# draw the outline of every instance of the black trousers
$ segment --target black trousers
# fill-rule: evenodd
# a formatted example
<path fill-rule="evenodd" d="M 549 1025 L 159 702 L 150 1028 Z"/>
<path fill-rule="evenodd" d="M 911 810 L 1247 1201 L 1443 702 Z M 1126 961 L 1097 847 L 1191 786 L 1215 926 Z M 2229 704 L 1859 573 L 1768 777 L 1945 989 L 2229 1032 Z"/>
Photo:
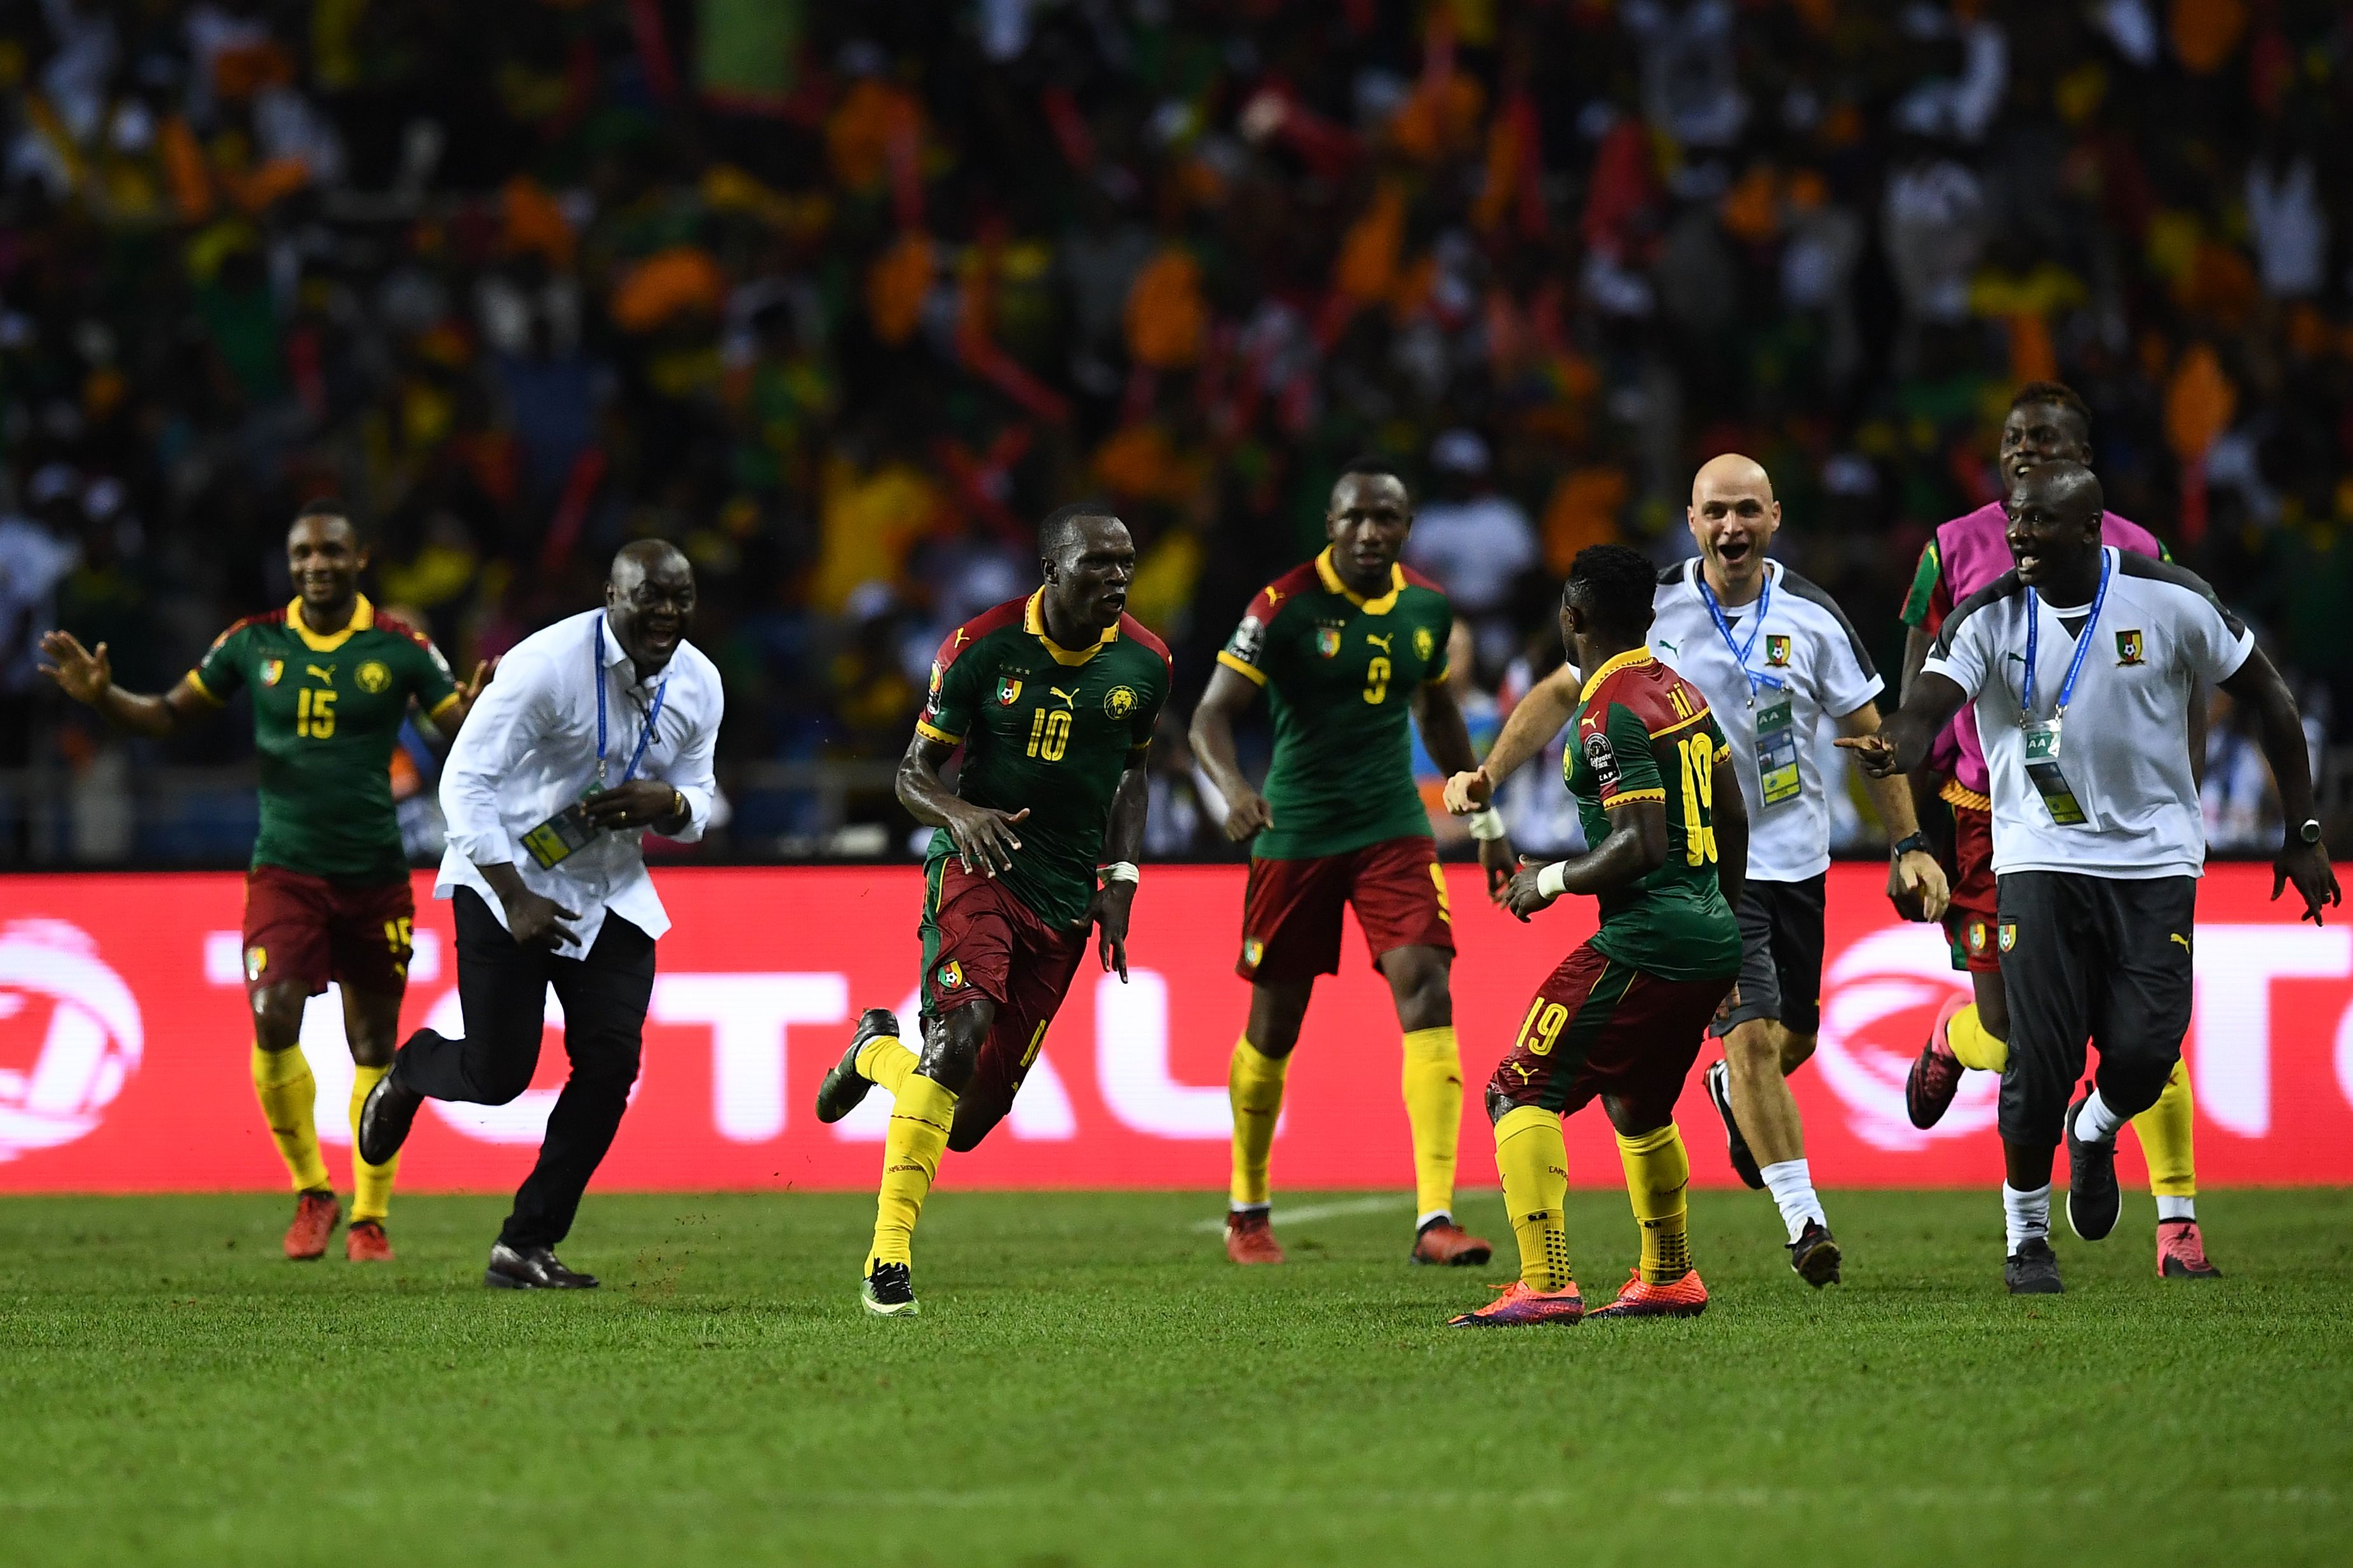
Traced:
<path fill-rule="evenodd" d="M 608 913 L 590 952 L 576 961 L 516 943 L 479 894 L 461 887 L 454 895 L 458 976 L 467 1036 L 453 1040 L 427 1028 L 413 1035 L 397 1054 L 394 1069 L 402 1086 L 432 1099 L 492 1104 L 506 1104 L 529 1088 L 543 1036 L 546 992 L 552 984 L 565 1011 L 565 1042 L 572 1070 L 552 1110 L 538 1161 L 520 1188 L 500 1239 L 513 1247 L 552 1247 L 567 1237 L 586 1185 L 617 1133 L 640 1061 L 642 1031 L 656 971 L 655 941 L 633 924 Z"/>
<path fill-rule="evenodd" d="M 2086 1040 L 2099 1049 L 2095 1085 L 2110 1109 L 2128 1118 L 2154 1105 L 2177 1063 L 2192 1009 L 2192 949 L 2197 879 L 2186 876 L 2137 879 L 2043 871 L 2021 871 L 1999 876 L 1997 921 L 2001 971 L 2010 1020 L 2008 1063 L 2000 1093 L 1999 1127 L 2004 1141 L 2028 1147 L 2056 1145 L 2063 1138 L 2065 1111 L 2086 1065 Z"/>

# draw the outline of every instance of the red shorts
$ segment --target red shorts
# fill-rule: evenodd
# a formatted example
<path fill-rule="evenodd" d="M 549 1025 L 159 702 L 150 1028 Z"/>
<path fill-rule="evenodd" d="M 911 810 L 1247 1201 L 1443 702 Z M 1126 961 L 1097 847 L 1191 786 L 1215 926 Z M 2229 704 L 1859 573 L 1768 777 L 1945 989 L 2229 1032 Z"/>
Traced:
<path fill-rule="evenodd" d="M 2000 955 L 1996 941 L 1997 881 L 1993 869 L 1990 812 L 1955 803 L 1954 863 L 1947 868 L 1951 886 L 1951 900 L 1943 923 L 1954 953 L 1955 966 L 1974 973 L 2000 973 Z"/>
<path fill-rule="evenodd" d="M 413 892 L 408 879 L 373 887 L 348 887 L 277 867 L 259 866 L 249 869 L 243 930 L 244 966 L 248 994 L 266 986 L 296 984 L 308 995 L 322 993 L 332 979 L 366 994 L 398 995 L 404 993 L 412 947 Z"/>
<path fill-rule="evenodd" d="M 1623 1104 L 1620 1124 L 1645 1128 L 1665 1125 L 1700 1050 L 1708 1024 L 1734 983 L 1735 975 L 1706 981 L 1669 981 L 1605 956 L 1588 942 L 1574 950 L 1544 982 L 1523 1018 L 1518 1037 L 1487 1085 L 1491 1114 L 1500 1115 L 1502 1106 L 1540 1105 L 1564 1113 L 1576 1111 L 1599 1094 Z"/>
<path fill-rule="evenodd" d="M 931 865 L 921 931 L 923 954 L 923 1017 L 927 1024 L 985 996 L 997 1007 L 972 1079 L 957 1096 L 956 1142 L 967 1148 L 1008 1112 L 1087 951 L 1092 926 L 1068 931 L 1050 927 L 998 880 L 967 871 L 952 857 Z"/>
<path fill-rule="evenodd" d="M 1245 900 L 1242 951 L 1236 973 L 1248 981 L 1275 983 L 1303 981 L 1338 972 L 1343 903 L 1353 904 L 1374 963 L 1396 948 L 1418 945 L 1454 952 L 1447 891 L 1432 839 L 1424 834 L 1385 840 L 1342 855 L 1294 859 L 1255 858 L 1250 862 Z"/>

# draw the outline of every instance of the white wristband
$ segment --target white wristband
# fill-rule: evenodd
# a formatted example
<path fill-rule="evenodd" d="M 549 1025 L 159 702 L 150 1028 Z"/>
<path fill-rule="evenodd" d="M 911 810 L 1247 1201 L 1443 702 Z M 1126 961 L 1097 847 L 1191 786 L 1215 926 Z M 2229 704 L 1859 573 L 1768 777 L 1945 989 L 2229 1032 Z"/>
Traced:
<path fill-rule="evenodd" d="M 1558 899 L 1566 894 L 1565 876 L 1566 861 L 1550 863 L 1542 868 L 1537 879 L 1537 890 L 1548 899 Z"/>
<path fill-rule="evenodd" d="M 1499 811 L 1491 805 L 1475 811 L 1463 819 L 1471 837 L 1477 840 L 1491 841 L 1504 838 L 1507 835 L 1507 829 Z"/>
<path fill-rule="evenodd" d="M 1123 882 L 1133 885 L 1140 883 L 1140 871 L 1133 862 L 1121 861 L 1100 868 L 1100 876 L 1105 885 Z"/>

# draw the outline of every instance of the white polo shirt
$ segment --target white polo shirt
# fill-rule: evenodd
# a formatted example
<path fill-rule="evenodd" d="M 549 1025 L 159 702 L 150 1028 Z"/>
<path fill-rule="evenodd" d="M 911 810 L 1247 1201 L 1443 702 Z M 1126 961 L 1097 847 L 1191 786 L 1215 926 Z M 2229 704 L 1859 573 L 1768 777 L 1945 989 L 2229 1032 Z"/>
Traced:
<path fill-rule="evenodd" d="M 2197 575 L 2177 565 L 2107 546 L 2108 587 L 2097 624 L 2085 627 L 2090 605 L 2054 609 L 2038 599 L 2034 719 L 2051 717 L 2082 633 L 2092 639 L 2061 728 L 2060 768 L 2088 820 L 2077 826 L 2059 826 L 2026 772 L 2021 704 L 2031 600 L 2014 570 L 1955 607 L 1923 668 L 1956 682 L 1972 700 L 1991 779 L 1993 869 L 2059 871 L 2127 879 L 2201 874 L 2205 855 L 2203 823 L 2188 747 L 2188 710 L 2198 680 L 2219 682 L 2237 672 L 2255 646 L 2253 635 Z"/>
<path fill-rule="evenodd" d="M 1759 687 L 1750 706 L 1751 685 L 1701 595 L 1701 562 L 1696 556 L 1660 574 L 1649 647 L 1705 697 L 1732 752 L 1749 818 L 1748 880 L 1798 883 L 1823 874 L 1829 867 L 1830 813 L 1814 737 L 1824 719 L 1840 720 L 1873 700 L 1884 687 L 1853 627 L 1827 593 L 1777 561 L 1764 566 L 1771 595 L 1723 609 L 1735 644 L 1748 650 L 1747 669 L 1783 683 Z M 1790 704 L 1799 788 L 1796 796 L 1765 805 L 1757 751 L 1756 713 L 1786 699 Z M 1766 616 L 1760 628 L 1755 621 L 1761 604 Z"/>

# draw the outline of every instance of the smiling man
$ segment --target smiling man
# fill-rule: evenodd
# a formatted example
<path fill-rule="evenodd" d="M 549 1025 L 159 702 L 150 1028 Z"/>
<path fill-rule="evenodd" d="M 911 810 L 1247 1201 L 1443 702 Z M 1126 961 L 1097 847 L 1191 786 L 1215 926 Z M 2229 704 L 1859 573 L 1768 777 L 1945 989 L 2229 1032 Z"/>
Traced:
<path fill-rule="evenodd" d="M 1398 563 L 1414 520 L 1410 498 L 1398 474 L 1376 459 L 1358 459 L 1338 478 L 1326 512 L 1327 550 L 1260 592 L 1225 648 L 1191 723 L 1193 749 L 1226 801 L 1225 834 L 1235 842 L 1252 841 L 1238 972 L 1252 987 L 1248 1026 L 1233 1049 L 1229 1079 L 1234 1122 L 1227 1251 L 1238 1265 L 1282 1262 L 1270 1223 L 1270 1159 L 1287 1069 L 1317 976 L 1337 973 L 1343 904 L 1354 905 L 1375 965 L 1388 983 L 1403 1037 L 1402 1090 L 1411 1131 L 1419 1200 L 1412 1263 L 1477 1266 L 1492 1256 L 1490 1243 L 1466 1233 L 1452 1217 L 1462 1084 L 1448 973 L 1455 951 L 1445 885 L 1411 766 L 1409 715 L 1439 765 L 1450 773 L 1473 764 L 1466 726 L 1446 682 L 1452 610 L 1436 584 Z M 1276 743 L 1263 794 L 1238 767 L 1232 726 L 1264 688 L 1272 706 Z M 1501 845 L 1503 823 L 1492 810 L 1473 819 L 1472 832 Z"/>
<path fill-rule="evenodd" d="M 2341 898 L 2316 817 L 2303 730 L 2292 694 L 2246 628 L 2192 573 L 2103 542 L 2103 498 L 2098 480 L 2080 463 L 2031 465 L 2016 476 L 2006 502 L 2010 570 L 1954 607 L 1904 702 L 1879 734 L 1841 740 L 1875 777 L 1894 778 L 1918 766 L 1953 716 L 1970 702 L 1989 767 L 1998 950 L 2010 1021 L 1998 1121 L 2005 1152 L 2006 1284 L 2012 1293 L 2058 1293 L 2063 1283 L 2048 1240 L 2052 1159 L 2063 1136 L 2070 1155 L 2069 1220 L 2080 1237 L 2098 1241 L 2114 1228 L 2121 1203 L 2113 1163 L 2117 1130 L 2154 1104 L 2176 1068 L 2191 1009 L 2195 897 L 2206 844 L 2187 742 L 2187 711 L 2201 680 L 2218 683 L 2255 715 L 2289 830 L 2275 862 L 2275 895 L 2291 881 L 2314 921 Z M 2087 1039 L 2099 1055 L 2093 1091 L 2069 1104 L 2085 1067 Z"/>
<path fill-rule="evenodd" d="M 613 561 L 602 608 L 565 618 L 518 643 L 448 760 L 439 791 L 449 839 L 435 893 L 452 901 L 464 1037 L 422 1029 L 411 1037 L 362 1108 L 357 1142 L 366 1159 L 388 1160 L 402 1145 L 424 1099 L 504 1105 L 530 1086 L 543 1042 L 549 989 L 563 1005 L 570 1075 L 551 1112 L 540 1153 L 489 1257 L 484 1284 L 503 1289 L 593 1289 L 596 1278 L 566 1268 L 553 1250 L 568 1235 L 586 1184 L 617 1133 L 637 1072 L 656 967 L 655 943 L 670 924 L 642 859 L 645 831 L 687 843 L 701 838 L 717 795 L 712 757 L 724 703 L 717 668 L 685 638 L 697 600 L 688 559 L 664 541 L 627 544 Z"/>
<path fill-rule="evenodd" d="M 297 597 L 282 609 L 237 621 L 169 693 L 156 698 L 114 687 L 105 643 L 88 651 L 68 632 L 44 637 L 48 674 L 67 693 L 130 731 L 162 739 L 213 718 L 241 687 L 251 693 L 259 769 L 260 826 L 249 868 L 243 933 L 244 969 L 254 1028 L 250 1077 L 297 1197 L 283 1251 L 298 1261 L 322 1257 L 341 1212 L 321 1152 L 314 1119 L 315 1081 L 298 1041 L 307 999 L 338 982 L 354 1073 L 352 1120 L 392 1058 L 409 961 L 414 902 L 390 786 L 389 760 L 412 700 L 447 731 L 458 728 L 488 674 L 482 666 L 462 689 L 425 635 L 376 611 L 357 585 L 369 556 L 340 504 L 320 500 L 304 507 L 287 535 L 287 562 Z M 357 1161 L 347 1258 L 383 1262 L 394 1257 L 385 1230 L 396 1163 Z"/>
<path fill-rule="evenodd" d="M 1102 966 L 1127 980 L 1126 935 L 1148 812 L 1147 748 L 1171 679 L 1166 647 L 1124 610 L 1138 556 L 1127 526 L 1103 503 L 1077 503 L 1056 510 L 1039 528 L 1043 585 L 957 626 L 936 652 L 926 704 L 898 770 L 897 796 L 919 822 L 932 826 L 921 927 L 923 961 L 920 1055 L 902 1043 L 900 1020 L 886 1008 L 866 1010 L 843 1057 L 820 1083 L 815 1112 L 821 1122 L 838 1122 L 878 1084 L 892 1095 L 872 1243 L 861 1275 L 860 1303 L 878 1317 L 915 1315 L 911 1240 L 944 1152 L 972 1150 L 1009 1110 L 1097 930 Z M 940 772 L 960 747 L 964 760 L 952 787 Z"/>

